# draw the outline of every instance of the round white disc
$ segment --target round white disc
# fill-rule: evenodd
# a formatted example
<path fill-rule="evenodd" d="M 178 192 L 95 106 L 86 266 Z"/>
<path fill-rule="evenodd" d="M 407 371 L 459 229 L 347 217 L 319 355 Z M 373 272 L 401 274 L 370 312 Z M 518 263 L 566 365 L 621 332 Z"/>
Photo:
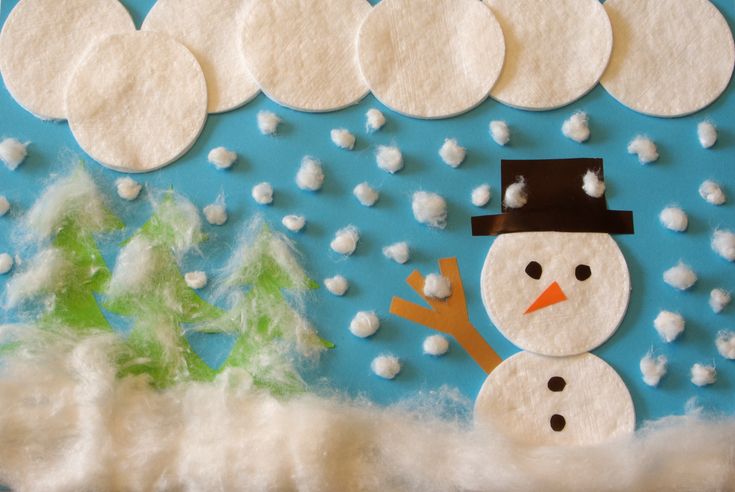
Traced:
<path fill-rule="evenodd" d="M 698 111 L 716 100 L 728 86 L 735 63 L 735 44 L 726 20 L 713 4 L 707 0 L 607 0 L 604 5 L 613 26 L 615 45 L 610 63 L 601 81 L 604 88 L 618 101 L 637 112 L 655 116 L 670 117 L 682 116 Z"/>
<path fill-rule="evenodd" d="M 240 36 L 245 4 L 240 0 L 158 0 L 148 14 L 142 26 L 142 30 L 161 32 L 168 34 L 184 45 L 195 55 L 201 66 L 206 78 L 208 89 L 208 112 L 217 113 L 234 109 L 246 103 L 257 95 L 259 88 L 248 72 L 237 40 Z"/>
<path fill-rule="evenodd" d="M 593 445 L 631 433 L 635 428 L 635 411 L 630 393 L 619 375 L 606 362 L 588 352 L 572 357 L 545 357 L 523 351 L 506 360 L 487 377 L 476 399 L 474 413 L 475 425 L 489 426 L 519 442 L 533 446 L 584 445 Z"/>
<path fill-rule="evenodd" d="M 370 12 L 371 6 L 366 0 L 270 0 L 250 2 L 242 30 L 242 48 L 246 64 L 252 76 L 266 95 L 281 105 L 301 111 L 318 112 L 337 110 L 356 103 L 367 94 L 368 88 L 359 70 L 356 46 L 357 33 L 364 18 Z"/>
<path fill-rule="evenodd" d="M 0 70 L 8 91 L 21 106 L 40 118 L 61 120 L 67 118 L 65 102 L 65 90 L 73 72 L 87 50 L 100 40 L 112 34 L 130 32 L 136 30 L 128 11 L 116 0 L 21 0 L 13 9 L 7 19 L 0 35 Z"/>
<path fill-rule="evenodd" d="M 505 44 L 500 26 L 488 8 L 476 0 L 382 0 L 371 12 L 360 30 L 358 48 L 361 69 L 374 95 L 383 103 L 398 112 L 418 118 L 440 118 L 453 116 L 470 110 L 485 100 L 500 74 L 505 54 Z"/>
<path fill-rule="evenodd" d="M 188 150 L 195 141 L 204 125 L 207 113 L 207 89 L 204 75 L 194 56 L 182 45 L 167 35 L 143 31 L 111 36 L 92 48 L 73 75 L 67 93 L 68 116 L 70 127 L 79 145 L 93 158 L 102 164 L 116 170 L 127 172 L 145 172 L 157 169 L 175 160 Z"/>
<path fill-rule="evenodd" d="M 596 233 L 525 232 L 504 234 L 494 241 L 486 258 L 481 277 L 482 298 L 491 321 L 505 337 L 521 349 L 543 355 L 556 356 L 574 355 L 594 349 L 609 339 L 621 323 L 628 306 L 630 294 L 630 277 L 626 262 L 619 248 L 609 234 Z M 555 282 L 566 299 L 528 312 L 530 307 L 554 296 L 543 296 Z M 577 279 L 577 267 L 588 267 L 589 277 L 583 280 Z M 539 267 L 535 271 L 528 266 L 535 262 Z M 529 275 L 540 273 L 539 278 Z"/>
<path fill-rule="evenodd" d="M 502 74 L 490 93 L 492 97 L 506 105 L 529 110 L 549 110 L 569 104 L 581 97 L 594 88 L 608 64 L 613 44 L 612 31 L 608 17 L 598 0 L 485 0 L 503 29 L 506 45 L 506 59 Z"/>

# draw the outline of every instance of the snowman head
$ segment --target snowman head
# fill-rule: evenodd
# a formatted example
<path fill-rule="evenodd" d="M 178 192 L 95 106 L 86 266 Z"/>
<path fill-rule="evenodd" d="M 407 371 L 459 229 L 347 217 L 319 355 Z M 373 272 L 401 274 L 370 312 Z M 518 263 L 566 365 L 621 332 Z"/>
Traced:
<path fill-rule="evenodd" d="M 569 159 L 549 161 L 502 161 L 502 181 L 505 200 L 503 214 L 473 218 L 473 235 L 501 235 L 492 244 L 483 267 L 481 283 L 483 301 L 493 323 L 509 340 L 522 349 L 547 356 L 569 356 L 589 351 L 605 342 L 617 329 L 627 309 L 630 291 L 630 276 L 624 256 L 609 233 L 628 234 L 633 232 L 632 213 L 607 210 L 604 189 L 602 161 L 598 159 Z M 599 180 L 592 186 L 589 181 L 595 177 Z"/>

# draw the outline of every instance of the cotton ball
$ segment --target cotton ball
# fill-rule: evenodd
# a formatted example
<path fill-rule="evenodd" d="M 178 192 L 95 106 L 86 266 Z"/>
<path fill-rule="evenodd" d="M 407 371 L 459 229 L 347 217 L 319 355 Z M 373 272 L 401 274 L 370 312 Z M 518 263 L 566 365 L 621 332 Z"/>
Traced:
<path fill-rule="evenodd" d="M 414 193 L 412 197 L 412 208 L 415 219 L 420 223 L 436 228 L 443 229 L 446 227 L 448 214 L 446 201 L 440 195 L 429 192 L 420 191 Z"/>
<path fill-rule="evenodd" d="M 588 170 L 583 177 L 583 184 L 582 188 L 588 196 L 595 198 L 599 198 L 603 196 L 605 192 L 606 188 L 604 181 L 600 180 L 598 174 L 592 170 Z"/>
<path fill-rule="evenodd" d="M 729 305 L 732 299 L 731 294 L 727 291 L 720 288 L 715 288 L 710 293 L 709 304 L 714 313 L 719 313 L 723 311 L 727 305 Z"/>
<path fill-rule="evenodd" d="M 701 387 L 715 383 L 717 378 L 717 373 L 715 367 L 711 365 L 707 366 L 697 363 L 695 363 L 691 368 L 691 382 L 697 386 Z"/>
<path fill-rule="evenodd" d="M 714 124 L 708 121 L 703 121 L 698 124 L 697 130 L 699 141 L 702 147 L 706 149 L 713 147 L 717 141 L 718 136 L 716 126 L 715 128 Z"/>
<path fill-rule="evenodd" d="M 329 292 L 336 296 L 342 296 L 346 293 L 349 288 L 349 284 L 348 280 L 344 277 L 340 275 L 335 276 L 324 280 L 324 284 Z"/>
<path fill-rule="evenodd" d="M 258 127 L 260 131 L 263 135 L 274 135 L 277 133 L 278 127 L 282 120 L 274 113 L 270 111 L 265 110 L 261 110 L 257 115 L 257 121 Z"/>
<path fill-rule="evenodd" d="M 330 244 L 331 249 L 337 253 L 349 256 L 353 254 L 356 248 L 360 238 L 359 232 L 355 227 L 351 225 L 337 231 L 334 238 Z"/>
<path fill-rule="evenodd" d="M 393 174 L 401 170 L 404 166 L 402 153 L 401 153 L 400 149 L 394 146 L 381 146 L 383 145 L 377 147 L 376 154 L 376 161 L 379 168 L 389 173 Z"/>
<path fill-rule="evenodd" d="M 196 290 L 204 288 L 207 285 L 208 279 L 206 272 L 200 271 L 191 271 L 193 272 L 188 272 L 184 275 L 185 281 L 188 287 Z"/>
<path fill-rule="evenodd" d="M 521 208 L 526 205 L 528 198 L 526 191 L 526 185 L 525 180 L 521 177 L 514 183 L 513 183 L 506 188 L 504 199 L 504 203 L 505 207 L 514 209 Z"/>
<path fill-rule="evenodd" d="M 678 313 L 667 311 L 661 311 L 655 319 L 653 324 L 657 332 L 665 342 L 669 343 L 675 340 L 685 329 L 685 319 Z"/>
<path fill-rule="evenodd" d="M 385 379 L 393 379 L 401 372 L 401 364 L 399 359 L 390 355 L 380 355 L 371 361 L 371 370 L 378 376 Z"/>
<path fill-rule="evenodd" d="M 719 206 L 726 202 L 726 197 L 724 192 L 719 184 L 711 180 L 705 180 L 700 186 L 698 191 L 701 197 L 706 201 L 711 204 Z"/>
<path fill-rule="evenodd" d="M 0 142 L 0 158 L 9 170 L 13 171 L 24 161 L 27 156 L 27 149 L 28 143 L 23 143 L 14 138 L 6 138 Z"/>
<path fill-rule="evenodd" d="M 491 187 L 487 184 L 483 184 L 473 189 L 471 196 L 471 201 L 474 206 L 479 207 L 483 207 L 488 204 L 492 196 Z"/>
<path fill-rule="evenodd" d="M 735 358 L 735 332 L 729 331 L 721 331 L 718 335 L 716 339 L 715 344 L 720 355 L 727 359 L 734 360 Z"/>
<path fill-rule="evenodd" d="M 499 145 L 503 146 L 507 144 L 510 140 L 510 129 L 505 121 L 491 121 L 489 126 L 490 130 L 490 134 L 493 140 Z"/>
<path fill-rule="evenodd" d="M 688 217 L 685 211 L 678 207 L 671 206 L 663 209 L 659 215 L 659 220 L 663 226 L 670 230 L 680 232 L 686 231 L 688 227 Z"/>
<path fill-rule="evenodd" d="M 452 293 L 450 280 L 446 277 L 439 274 L 432 273 L 426 276 L 424 283 L 423 290 L 424 295 L 431 298 L 442 299 L 448 298 Z"/>
<path fill-rule="evenodd" d="M 566 120 L 564 122 L 562 126 L 562 132 L 564 136 L 578 143 L 586 142 L 590 136 L 590 131 L 588 123 L 588 117 L 586 113 L 582 111 L 578 111 Z"/>
<path fill-rule="evenodd" d="M 379 192 L 371 187 L 366 181 L 357 185 L 353 190 L 354 195 L 363 206 L 370 207 L 374 205 L 378 201 L 380 196 Z"/>
<path fill-rule="evenodd" d="M 664 281 L 669 285 L 680 290 L 686 290 L 692 287 L 697 281 L 697 275 L 689 266 L 680 261 L 677 265 L 665 271 L 663 275 Z"/>
<path fill-rule="evenodd" d="M 362 311 L 357 313 L 350 323 L 349 329 L 352 334 L 360 338 L 367 338 L 375 334 L 380 327 L 380 321 L 375 312 Z"/>
<path fill-rule="evenodd" d="M 321 163 L 312 157 L 306 156 L 302 160 L 300 168 L 296 176 L 296 182 L 299 188 L 303 190 L 316 191 L 320 190 L 324 181 L 324 175 Z"/>
<path fill-rule="evenodd" d="M 715 230 L 712 237 L 711 246 L 714 251 L 723 258 L 731 262 L 735 261 L 735 233 L 728 230 Z"/>
<path fill-rule="evenodd" d="M 142 189 L 142 185 L 136 181 L 129 177 L 122 177 L 124 178 L 119 178 L 115 181 L 117 193 L 119 197 L 123 199 L 128 201 L 132 201 L 136 199 L 139 195 Z"/>
<path fill-rule="evenodd" d="M 237 154 L 229 150 L 224 147 L 218 147 L 211 150 L 208 155 L 208 161 L 212 164 L 219 169 L 226 169 L 230 168 L 237 159 Z"/>
<path fill-rule="evenodd" d="M 650 352 L 640 360 L 640 368 L 643 378 L 644 383 L 652 387 L 656 387 L 667 371 L 667 359 L 663 354 L 655 358 Z"/>
<path fill-rule="evenodd" d="M 382 251 L 385 257 L 394 261 L 400 264 L 405 264 L 410 258 L 410 250 L 409 246 L 407 242 L 399 242 L 388 246 L 384 247 Z"/>
<path fill-rule="evenodd" d="M 216 202 L 216 203 L 211 204 L 204 207 L 203 212 L 208 223 L 214 225 L 220 226 L 226 223 L 228 216 L 225 204 Z"/>
<path fill-rule="evenodd" d="M 299 232 L 304 228 L 306 224 L 306 220 L 303 216 L 295 215 L 287 215 L 282 218 L 282 223 L 289 231 L 294 232 Z"/>
<path fill-rule="evenodd" d="M 459 145 L 456 139 L 445 139 L 444 143 L 439 151 L 439 155 L 446 164 L 454 168 L 456 168 L 462 164 L 466 156 L 466 149 Z"/>
<path fill-rule="evenodd" d="M 256 203 L 263 205 L 270 205 L 273 201 L 274 190 L 271 184 L 267 182 L 263 182 L 256 185 L 252 188 L 251 194 Z"/>
<path fill-rule="evenodd" d="M 6 197 L 1 195 L 0 196 L 0 217 L 4 216 L 5 215 L 9 212 L 10 208 L 10 203 Z"/>
<path fill-rule="evenodd" d="M 0 256 L 0 275 L 3 275 L 9 272 L 12 268 L 14 264 L 14 261 L 11 255 L 7 253 L 2 253 Z"/>
<path fill-rule="evenodd" d="M 356 141 L 356 137 L 346 129 L 340 128 L 342 129 L 332 129 L 330 133 L 331 139 L 332 141 L 337 147 L 348 150 L 352 150 L 354 147 Z"/>
<path fill-rule="evenodd" d="M 441 356 L 447 353 L 449 346 L 449 342 L 444 336 L 438 335 L 433 335 L 426 337 L 422 345 L 424 354 L 435 356 Z"/>
<path fill-rule="evenodd" d="M 366 116 L 366 124 L 368 131 L 378 131 L 385 125 L 386 121 L 385 117 L 382 112 L 374 108 L 372 108 L 367 111 Z"/>
<path fill-rule="evenodd" d="M 659 157 L 658 151 L 655 143 L 647 137 L 638 134 L 629 144 L 627 150 L 629 154 L 637 154 L 640 164 L 646 164 L 657 161 Z"/>

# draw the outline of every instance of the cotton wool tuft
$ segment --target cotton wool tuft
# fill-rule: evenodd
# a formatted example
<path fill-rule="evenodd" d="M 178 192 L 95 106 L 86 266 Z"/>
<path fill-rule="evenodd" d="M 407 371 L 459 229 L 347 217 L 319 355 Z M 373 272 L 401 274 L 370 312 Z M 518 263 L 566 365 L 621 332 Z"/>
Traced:
<path fill-rule="evenodd" d="M 380 320 L 374 311 L 360 311 L 355 315 L 350 324 L 349 329 L 352 334 L 360 338 L 367 338 L 372 336 L 377 332 L 380 327 Z"/>
<path fill-rule="evenodd" d="M 718 138 L 718 134 L 717 130 L 715 126 L 712 122 L 708 121 L 703 121 L 698 124 L 697 131 L 700 144 L 703 148 L 708 149 L 712 147 L 716 144 Z"/>
<path fill-rule="evenodd" d="M 360 238 L 359 232 L 357 228 L 351 225 L 348 226 L 337 231 L 334 238 L 330 244 L 331 249 L 336 252 L 343 255 L 348 256 L 352 255 L 356 249 Z"/>
<path fill-rule="evenodd" d="M 218 201 L 214 203 L 208 205 L 203 208 L 203 213 L 208 223 L 214 225 L 220 226 L 225 224 L 228 219 L 228 215 L 226 210 L 226 206 L 223 201 L 221 203 L 218 198 Z"/>
<path fill-rule="evenodd" d="M 278 127 L 282 121 L 276 114 L 270 111 L 265 110 L 261 110 L 257 115 L 257 122 L 259 130 L 263 135 L 270 135 L 268 136 L 277 135 Z"/>
<path fill-rule="evenodd" d="M 510 141 L 510 131 L 509 127 L 505 121 L 494 120 L 490 122 L 489 127 L 490 134 L 495 143 L 499 145 L 504 146 Z"/>
<path fill-rule="evenodd" d="M 452 293 L 450 280 L 446 277 L 439 274 L 432 273 L 427 275 L 424 282 L 423 291 L 424 295 L 428 297 L 442 300 L 450 297 Z"/>
<path fill-rule="evenodd" d="M 638 135 L 628 145 L 627 150 L 629 154 L 636 154 L 640 163 L 643 164 L 648 164 L 656 161 L 659 159 L 659 155 L 656 144 L 649 138 L 642 135 Z"/>
<path fill-rule="evenodd" d="M 696 362 L 691 368 L 691 382 L 700 387 L 713 384 L 716 382 L 717 374 L 715 367 L 711 365 L 704 365 Z"/>
<path fill-rule="evenodd" d="M 374 205 L 379 199 L 380 195 L 378 191 L 372 188 L 366 181 L 357 185 L 353 190 L 353 194 L 357 199 L 363 206 L 370 207 Z"/>
<path fill-rule="evenodd" d="M 685 319 L 680 314 L 664 310 L 660 312 L 653 322 L 654 327 L 658 333 L 665 342 L 670 343 L 676 339 L 685 330 Z"/>
<path fill-rule="evenodd" d="M 378 131 L 385 125 L 386 121 L 385 117 L 382 112 L 374 108 L 372 108 L 367 111 L 366 116 L 366 126 L 368 131 L 371 132 Z"/>
<path fill-rule="evenodd" d="M 728 261 L 732 262 L 735 261 L 735 233 L 729 230 L 718 229 L 714 231 L 711 242 L 712 249 L 720 256 Z"/>
<path fill-rule="evenodd" d="M 605 192 L 606 188 L 604 181 L 600 180 L 598 175 L 595 171 L 589 170 L 585 173 L 582 180 L 583 182 L 582 188 L 588 196 L 595 198 L 599 198 L 603 196 Z"/>
<path fill-rule="evenodd" d="M 115 182 L 116 188 L 117 193 L 119 197 L 125 200 L 130 201 L 137 199 L 142 189 L 142 185 L 133 179 L 129 177 L 118 178 Z"/>
<path fill-rule="evenodd" d="M 414 193 L 412 199 L 412 208 L 415 219 L 420 223 L 425 224 L 431 227 L 442 229 L 446 228 L 448 214 L 446 201 L 440 195 L 430 192 L 420 191 Z"/>
<path fill-rule="evenodd" d="M 394 261 L 400 264 L 404 264 L 409 261 L 410 257 L 410 248 L 407 242 L 398 242 L 391 245 L 384 247 L 382 251 L 385 257 Z"/>
<path fill-rule="evenodd" d="M 444 336 L 440 335 L 433 335 L 426 337 L 422 345 L 424 354 L 434 356 L 440 356 L 444 355 L 448 352 L 449 348 L 449 341 Z"/>
<path fill-rule="evenodd" d="M 330 133 L 330 137 L 332 141 L 337 147 L 348 150 L 353 150 L 356 142 L 356 137 L 350 132 L 347 129 L 341 128 L 337 129 L 332 129 Z"/>
<path fill-rule="evenodd" d="M 392 380 L 401 372 L 401 365 L 400 361 L 397 357 L 390 355 L 380 355 L 371 361 L 371 368 L 374 374 L 382 378 Z"/>
<path fill-rule="evenodd" d="M 23 143 L 14 138 L 4 138 L 0 143 L 0 158 L 9 170 L 14 171 L 27 158 L 27 147 L 30 143 Z"/>
<path fill-rule="evenodd" d="M 675 206 L 669 206 L 662 210 L 659 215 L 659 220 L 664 227 L 670 230 L 678 232 L 683 232 L 687 230 L 688 226 L 688 216 L 684 210 Z"/>
<path fill-rule="evenodd" d="M 526 190 L 526 184 L 524 178 L 520 177 L 517 182 L 513 183 L 506 188 L 504 199 L 504 203 L 505 207 L 513 209 L 521 208 L 526 205 L 528 198 Z"/>
<path fill-rule="evenodd" d="M 709 203 L 718 206 L 722 205 L 727 201 L 726 196 L 720 185 L 714 181 L 710 180 L 705 180 L 700 186 L 698 191 L 702 198 Z"/>
<path fill-rule="evenodd" d="M 206 272 L 200 271 L 190 271 L 192 272 L 187 272 L 184 276 L 187 286 L 192 289 L 197 290 L 204 288 L 208 282 L 208 278 Z"/>
<path fill-rule="evenodd" d="M 721 331 L 718 335 L 715 342 L 716 347 L 721 356 L 727 359 L 731 360 L 735 360 L 735 332 L 731 331 Z"/>
<path fill-rule="evenodd" d="M 387 146 L 379 145 L 376 150 L 376 162 L 379 168 L 391 174 L 394 174 L 404 168 L 403 156 L 399 148 L 394 146 Z"/>
<path fill-rule="evenodd" d="M 297 215 L 287 215 L 283 217 L 282 222 L 283 226 L 287 229 L 292 232 L 300 232 L 305 227 L 306 223 L 305 217 Z"/>
<path fill-rule="evenodd" d="M 650 352 L 641 359 L 639 366 L 642 374 L 644 383 L 655 388 L 667 372 L 667 365 L 668 361 L 665 355 L 660 355 L 654 358 L 651 352 Z"/>
<path fill-rule="evenodd" d="M 663 277 L 665 283 L 679 290 L 687 290 L 693 286 L 697 281 L 697 275 L 689 266 L 680 261 L 677 265 L 665 271 Z"/>
<path fill-rule="evenodd" d="M 208 161 L 218 169 L 228 169 L 234 164 L 237 159 L 237 154 L 234 152 L 229 150 L 224 147 L 216 147 L 208 152 Z"/>
<path fill-rule="evenodd" d="M 490 201 L 492 197 L 492 192 L 491 188 L 489 184 L 482 184 L 473 189 L 471 195 L 471 201 L 474 206 L 479 207 L 483 207 L 487 205 Z"/>
<path fill-rule="evenodd" d="M 10 254 L 6 253 L 0 253 L 0 275 L 6 274 L 13 268 L 14 262 L 13 258 Z"/>
<path fill-rule="evenodd" d="M 590 136 L 590 132 L 588 119 L 588 115 L 582 111 L 578 111 L 571 116 L 566 120 L 564 122 L 562 126 L 562 132 L 564 136 L 578 143 L 582 143 L 588 140 Z"/>
<path fill-rule="evenodd" d="M 6 197 L 2 195 L 0 195 L 0 217 L 1 217 L 5 215 L 9 212 L 10 208 L 10 203 Z"/>
<path fill-rule="evenodd" d="M 268 205 L 272 204 L 273 200 L 274 192 L 273 188 L 271 184 L 267 182 L 263 182 L 255 185 L 252 189 L 251 194 L 253 198 L 258 204 L 263 205 Z"/>
<path fill-rule="evenodd" d="M 332 294 L 336 296 L 343 296 L 347 292 L 349 288 L 349 284 L 348 280 L 344 277 L 340 275 L 336 275 L 336 276 L 328 278 L 324 280 L 324 284 L 328 291 Z"/>
<path fill-rule="evenodd" d="M 439 154 L 443 161 L 449 166 L 455 168 L 459 167 L 466 158 L 466 149 L 460 146 L 457 140 L 452 138 L 445 139 L 444 143 L 440 149 Z"/>
<path fill-rule="evenodd" d="M 302 160 L 299 171 L 297 172 L 296 179 L 297 186 L 302 190 L 317 191 L 321 189 L 325 178 L 321 162 L 309 156 L 305 156 Z"/>
<path fill-rule="evenodd" d="M 732 298 L 730 293 L 726 290 L 719 288 L 711 290 L 709 300 L 709 304 L 714 313 L 718 314 L 722 312 L 731 302 Z"/>

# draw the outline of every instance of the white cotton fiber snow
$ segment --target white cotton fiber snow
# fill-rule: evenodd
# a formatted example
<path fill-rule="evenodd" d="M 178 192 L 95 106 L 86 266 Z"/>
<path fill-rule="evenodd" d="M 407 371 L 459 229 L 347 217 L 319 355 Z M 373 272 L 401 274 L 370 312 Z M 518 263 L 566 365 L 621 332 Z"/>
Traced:
<path fill-rule="evenodd" d="M 496 121 L 490 121 L 489 128 L 490 134 L 493 140 L 499 145 L 503 146 L 507 144 L 510 140 L 510 131 L 509 127 L 505 121 Z"/>
<path fill-rule="evenodd" d="M 282 223 L 289 231 L 294 232 L 298 232 L 302 230 L 306 225 L 306 221 L 305 217 L 297 215 L 287 215 L 282 218 Z"/>
<path fill-rule="evenodd" d="M 642 135 L 638 135 L 628 145 L 627 150 L 629 154 L 636 154 L 640 163 L 643 164 L 648 164 L 657 161 L 659 157 L 659 155 L 656 144 L 648 137 Z"/>
<path fill-rule="evenodd" d="M 331 140 L 337 147 L 348 150 L 351 150 L 355 147 L 356 137 L 346 129 L 341 128 L 339 129 L 332 129 L 330 133 Z"/>
<path fill-rule="evenodd" d="M 691 368 L 691 382 L 700 387 L 713 384 L 716 382 L 717 376 L 717 372 L 714 366 L 710 365 L 704 365 L 696 362 Z"/>
<path fill-rule="evenodd" d="M 4 138 L 0 143 L 0 158 L 8 169 L 14 170 L 27 158 L 27 149 L 28 143 L 23 143 L 14 138 Z"/>
<path fill-rule="evenodd" d="M 155 266 L 154 245 L 147 239 L 140 235 L 136 235 L 121 249 L 117 257 L 112 276 L 107 288 L 107 293 L 113 298 L 123 295 L 132 291 L 136 291 L 150 282 Z"/>
<path fill-rule="evenodd" d="M 229 150 L 224 147 L 218 147 L 212 149 L 208 154 L 208 161 L 218 169 L 228 169 L 234 164 L 237 159 L 237 154 L 234 152 Z"/>
<path fill-rule="evenodd" d="M 257 113 L 257 122 L 259 130 L 263 135 L 273 135 L 277 134 L 279 124 L 283 121 L 272 111 L 262 110 Z"/>
<path fill-rule="evenodd" d="M 598 174 L 594 171 L 588 170 L 585 174 L 582 179 L 583 183 L 582 187 L 586 194 L 591 197 L 595 198 L 599 198 L 603 196 L 605 192 L 606 188 L 604 181 L 600 180 Z"/>
<path fill-rule="evenodd" d="M 379 192 L 371 187 L 366 181 L 357 185 L 353 190 L 354 195 L 363 206 L 370 207 L 374 205 L 378 201 L 380 196 Z"/>
<path fill-rule="evenodd" d="M 578 143 L 582 143 L 588 140 L 590 136 L 590 131 L 588 121 L 588 117 L 586 113 L 582 111 L 578 111 L 571 116 L 566 120 L 564 122 L 562 126 L 562 132 L 564 136 Z"/>
<path fill-rule="evenodd" d="M 336 275 L 336 276 L 328 278 L 324 280 L 324 284 L 329 292 L 336 296 L 342 296 L 346 293 L 349 288 L 349 284 L 348 280 L 344 277 L 340 275 Z"/>
<path fill-rule="evenodd" d="M 394 146 L 387 146 L 379 145 L 376 150 L 376 162 L 379 168 L 389 173 L 393 174 L 401 170 L 404 166 L 402 153 L 401 153 L 400 149 Z"/>
<path fill-rule="evenodd" d="M 654 358 L 651 352 L 648 352 L 641 360 L 639 365 L 644 383 L 650 386 L 654 387 L 658 386 L 659 382 L 667 372 L 667 365 L 668 361 L 665 355 L 660 355 Z"/>
<path fill-rule="evenodd" d="M 362 311 L 357 313 L 350 323 L 349 329 L 352 334 L 360 338 L 366 338 L 370 337 L 376 333 L 380 327 L 380 321 L 375 312 L 369 311 Z"/>
<path fill-rule="evenodd" d="M 351 225 L 337 231 L 334 238 L 330 244 L 330 248 L 337 253 L 348 256 L 352 255 L 356 249 L 360 238 L 359 232 L 357 228 Z"/>
<path fill-rule="evenodd" d="M 718 335 L 716 339 L 715 344 L 719 353 L 725 358 L 731 360 L 735 360 L 735 332 L 731 331 L 721 331 Z"/>
<path fill-rule="evenodd" d="M 701 146 L 706 149 L 713 147 L 717 141 L 718 135 L 717 130 L 714 124 L 708 121 L 703 121 L 698 124 L 697 128 L 698 138 Z"/>
<path fill-rule="evenodd" d="M 669 206 L 662 210 L 659 215 L 659 220 L 663 226 L 670 230 L 678 232 L 683 232 L 687 230 L 688 226 L 688 216 L 684 210 L 675 206 Z"/>
<path fill-rule="evenodd" d="M 6 197 L 2 195 L 0 195 L 0 217 L 1 217 L 5 215 L 9 212 L 10 208 L 10 203 Z"/>
<path fill-rule="evenodd" d="M 517 182 L 513 183 L 506 188 L 504 199 L 504 203 L 505 207 L 514 209 L 521 208 L 526 205 L 528 199 L 525 180 L 521 177 Z"/>
<path fill-rule="evenodd" d="M 401 365 L 400 361 L 397 357 L 389 355 L 380 355 L 371 361 L 371 369 L 376 375 L 384 379 L 392 380 L 401 372 Z"/>
<path fill-rule="evenodd" d="M 13 267 L 14 261 L 11 255 L 7 253 L 0 253 L 0 275 L 8 274 Z"/>
<path fill-rule="evenodd" d="M 252 189 L 251 194 L 256 203 L 263 205 L 270 205 L 273 201 L 274 191 L 272 185 L 267 182 L 263 182 L 255 185 Z"/>
<path fill-rule="evenodd" d="M 440 335 L 431 335 L 426 337 L 422 345 L 423 350 L 424 354 L 435 356 L 441 356 L 447 353 L 449 348 L 449 342 L 444 336 Z"/>
<path fill-rule="evenodd" d="M 5 292 L 7 308 L 14 308 L 23 302 L 33 298 L 48 290 L 53 290 L 58 283 L 64 280 L 64 272 L 68 264 L 62 252 L 55 248 L 47 248 L 36 255 L 28 262 L 24 263 L 23 268 L 15 273 L 7 283 Z"/>
<path fill-rule="evenodd" d="M 427 275 L 424 282 L 423 291 L 424 295 L 431 298 L 442 299 L 448 298 L 452 293 L 450 280 L 446 277 L 439 274 L 432 273 Z"/>
<path fill-rule="evenodd" d="M 186 285 L 191 288 L 196 290 L 204 288 L 208 282 L 208 277 L 206 272 L 200 271 L 191 271 L 184 274 Z"/>
<path fill-rule="evenodd" d="M 439 151 L 439 155 L 445 163 L 451 167 L 456 168 L 460 166 L 466 157 L 466 149 L 460 146 L 457 140 L 447 138 Z"/>
<path fill-rule="evenodd" d="M 412 197 L 412 209 L 415 219 L 420 223 L 436 228 L 443 229 L 446 227 L 448 214 L 446 201 L 440 195 L 430 192 L 420 191 L 414 193 Z"/>
<path fill-rule="evenodd" d="M 394 261 L 400 264 L 404 264 L 409 261 L 410 257 L 410 248 L 407 242 L 399 242 L 390 245 L 383 248 L 382 252 L 385 257 Z"/>
<path fill-rule="evenodd" d="M 386 121 L 385 117 L 382 112 L 374 108 L 372 108 L 367 111 L 366 116 L 366 126 L 368 131 L 371 132 L 378 131 L 385 125 Z"/>
<path fill-rule="evenodd" d="M 316 191 L 320 190 L 323 184 L 325 178 L 321 162 L 309 156 L 305 156 L 302 160 L 299 170 L 296 176 L 296 182 L 298 187 L 303 190 Z"/>
<path fill-rule="evenodd" d="M 488 204 L 492 196 L 492 192 L 491 187 L 487 184 L 483 184 L 475 188 L 474 188 L 471 194 L 471 201 L 474 206 L 479 207 L 483 207 Z"/>
<path fill-rule="evenodd" d="M 115 181 L 116 189 L 118 196 L 123 199 L 128 201 L 132 201 L 136 199 L 139 195 L 142 189 L 142 185 L 136 181 L 129 177 L 122 177 L 124 178 L 119 178 Z"/>
<path fill-rule="evenodd" d="M 664 281 L 669 285 L 680 290 L 686 290 L 692 287 L 697 281 L 697 275 L 689 266 L 680 261 L 677 265 L 665 271 L 663 275 Z"/>
<path fill-rule="evenodd" d="M 220 226 L 225 224 L 228 219 L 225 200 L 223 194 L 220 194 L 214 203 L 208 205 L 203 208 L 203 213 L 208 223 L 214 225 Z"/>
<path fill-rule="evenodd" d="M 732 298 L 730 293 L 726 290 L 719 288 L 711 290 L 709 300 L 709 304 L 714 313 L 719 313 L 723 311 L 731 302 Z"/>
<path fill-rule="evenodd" d="M 726 195 L 719 184 L 711 180 L 705 180 L 700 186 L 698 191 L 702 198 L 709 203 L 717 206 L 722 205 L 726 202 Z"/>
<path fill-rule="evenodd" d="M 718 230 L 713 233 L 711 244 L 713 250 L 721 257 L 731 262 L 735 261 L 735 233 L 728 230 Z"/>
<path fill-rule="evenodd" d="M 685 319 L 678 313 L 667 311 L 661 311 L 655 319 L 653 323 L 656 330 L 663 340 L 668 343 L 673 341 L 685 330 Z"/>

